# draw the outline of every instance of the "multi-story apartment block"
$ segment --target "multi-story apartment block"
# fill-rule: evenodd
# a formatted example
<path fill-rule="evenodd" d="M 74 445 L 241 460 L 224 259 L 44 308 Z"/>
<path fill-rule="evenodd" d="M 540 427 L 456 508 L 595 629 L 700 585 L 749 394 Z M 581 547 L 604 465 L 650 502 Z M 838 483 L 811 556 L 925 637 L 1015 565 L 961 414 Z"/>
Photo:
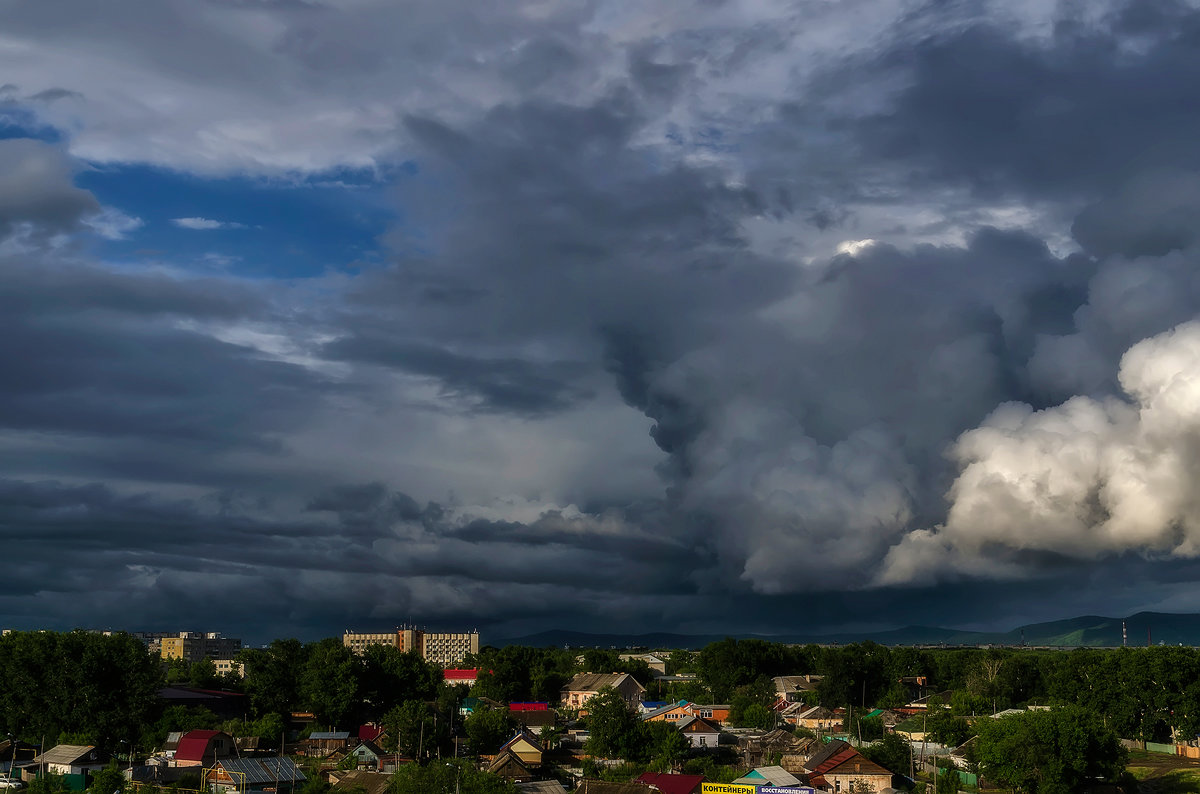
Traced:
<path fill-rule="evenodd" d="M 159 640 L 161 659 L 182 659 L 189 662 L 195 662 L 204 659 L 232 659 L 241 649 L 241 640 L 223 637 L 217 632 L 200 633 L 196 632 L 179 632 L 177 637 L 164 637 Z"/>
<path fill-rule="evenodd" d="M 234 674 L 241 678 L 245 678 L 245 665 L 233 659 L 212 659 L 217 675 L 224 676 Z"/>
<path fill-rule="evenodd" d="M 467 655 L 479 653 L 479 632 L 453 633 L 432 633 L 410 627 L 403 627 L 390 632 L 378 633 L 358 633 L 346 631 L 343 637 L 343 645 L 359 655 L 372 645 L 384 645 L 395 647 L 403 652 L 415 651 L 425 659 L 444 668 L 461 662 Z"/>

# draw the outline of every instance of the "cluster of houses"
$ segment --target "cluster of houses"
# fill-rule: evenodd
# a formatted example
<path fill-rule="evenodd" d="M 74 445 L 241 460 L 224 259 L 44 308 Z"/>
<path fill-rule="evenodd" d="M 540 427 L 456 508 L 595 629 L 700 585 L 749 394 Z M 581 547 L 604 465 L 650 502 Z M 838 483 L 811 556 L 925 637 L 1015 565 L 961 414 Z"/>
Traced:
<path fill-rule="evenodd" d="M 887 770 L 869 760 L 845 741 L 825 735 L 841 729 L 847 714 L 813 705 L 818 676 L 783 676 L 775 679 L 774 730 L 754 730 L 730 726 L 730 705 L 689 702 L 646 702 L 646 690 L 631 674 L 618 673 L 578 673 L 561 690 L 559 703 L 501 703 L 471 696 L 461 703 L 464 717 L 481 708 L 507 709 L 518 729 L 496 753 L 476 755 L 481 769 L 508 780 L 522 790 L 534 794 L 567 794 L 562 780 L 572 780 L 571 789 L 586 794 L 640 794 L 653 791 L 682 794 L 774 794 L 778 792 L 891 792 L 897 770 Z M 369 794 L 383 794 L 393 771 L 412 760 L 387 751 L 379 726 L 363 725 L 354 730 L 314 731 L 282 750 L 260 750 L 257 737 L 238 738 L 218 730 L 195 730 L 173 734 L 141 764 L 130 763 L 124 774 L 133 782 L 169 785 L 190 778 L 214 794 L 293 791 L 317 773 L 338 790 L 362 789 Z M 563 717 L 586 717 L 590 700 L 608 689 L 617 693 L 639 720 L 672 724 L 686 739 L 692 755 L 718 754 L 722 763 L 737 763 L 746 773 L 731 783 L 710 782 L 700 775 L 650 772 L 631 782 L 616 784 L 583 777 L 587 733 Z M 11 773 L 28 780 L 46 771 L 66 776 L 70 788 L 83 789 L 89 776 L 113 760 L 91 746 L 59 745 L 21 761 L 12 761 Z M 878 717 L 891 727 L 922 707 L 919 701 L 898 712 L 865 711 L 861 716 Z M 692 678 L 686 674 L 667 676 L 663 660 L 652 655 L 637 655 L 662 679 L 684 681 Z M 448 684 L 471 684 L 477 679 L 477 670 L 446 669 L 443 677 Z M 176 699 L 195 693 L 177 690 L 164 694 Z M 590 759 L 601 766 L 619 763 L 619 759 Z M 810 729 L 798 736 L 789 726 Z"/>

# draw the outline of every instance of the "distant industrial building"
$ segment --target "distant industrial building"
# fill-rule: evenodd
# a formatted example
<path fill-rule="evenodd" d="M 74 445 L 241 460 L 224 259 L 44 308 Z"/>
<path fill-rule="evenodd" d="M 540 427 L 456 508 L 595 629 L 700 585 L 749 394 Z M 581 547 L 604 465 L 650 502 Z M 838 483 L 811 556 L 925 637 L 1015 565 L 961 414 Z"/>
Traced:
<path fill-rule="evenodd" d="M 479 650 L 479 635 L 477 631 L 458 633 L 442 633 L 428 632 L 411 627 L 402 627 L 389 632 L 377 633 L 358 633 L 346 630 L 343 637 L 343 645 L 355 653 L 362 654 L 369 646 L 380 645 L 394 647 L 403 652 L 416 652 L 429 662 L 445 668 L 458 663 L 471 654 L 477 654 Z"/>

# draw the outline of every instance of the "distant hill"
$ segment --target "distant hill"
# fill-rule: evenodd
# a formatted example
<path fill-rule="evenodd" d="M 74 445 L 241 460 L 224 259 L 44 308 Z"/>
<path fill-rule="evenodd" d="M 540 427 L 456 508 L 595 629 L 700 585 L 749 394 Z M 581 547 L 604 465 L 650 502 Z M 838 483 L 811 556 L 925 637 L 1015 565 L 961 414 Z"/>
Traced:
<path fill-rule="evenodd" d="M 870 641 L 885 645 L 988 645 L 1070 647 L 1116 647 L 1122 644 L 1122 620 L 1126 624 L 1129 647 L 1144 647 L 1148 642 L 1171 645 L 1200 646 L 1200 614 L 1181 614 L 1143 612 L 1124 618 L 1085 616 L 1021 626 L 1007 632 L 977 632 L 942 627 L 912 626 L 877 632 L 834 632 L 822 634 L 782 634 L 778 635 L 724 634 L 693 635 L 670 633 L 622 634 L 599 634 L 554 630 L 498 641 L 497 645 L 520 645 L 536 647 L 663 648 L 696 649 L 729 636 L 741 639 L 756 638 L 775 642 L 833 644 Z"/>

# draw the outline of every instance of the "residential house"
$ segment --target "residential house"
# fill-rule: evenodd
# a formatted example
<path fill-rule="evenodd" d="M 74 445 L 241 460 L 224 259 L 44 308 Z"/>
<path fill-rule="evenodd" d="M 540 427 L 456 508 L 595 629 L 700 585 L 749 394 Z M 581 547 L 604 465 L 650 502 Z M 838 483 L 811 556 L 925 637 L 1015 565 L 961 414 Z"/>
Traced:
<path fill-rule="evenodd" d="M 383 771 L 384 761 L 389 755 L 373 741 L 360 741 L 347 755 L 353 757 L 355 768 L 378 771 Z"/>
<path fill-rule="evenodd" d="M 223 731 L 209 730 L 192 730 L 183 734 L 175 751 L 172 765 L 177 767 L 212 766 L 216 760 L 231 757 L 236 754 L 236 745 L 233 737 Z"/>
<path fill-rule="evenodd" d="M 533 780 L 536 776 L 531 765 L 525 762 L 514 753 L 508 750 L 503 750 L 496 755 L 491 763 L 486 768 L 487 772 L 512 782 L 527 782 Z"/>
<path fill-rule="evenodd" d="M 72 745 L 63 744 L 54 747 L 47 751 L 36 756 L 24 767 L 26 776 L 36 775 L 41 769 L 60 775 L 80 775 L 102 769 L 108 764 L 108 757 L 94 746 Z"/>
<path fill-rule="evenodd" d="M 643 661 L 653 671 L 660 674 L 665 674 L 666 660 L 652 653 L 641 653 L 637 654 L 622 654 L 618 657 L 623 661 Z"/>
<path fill-rule="evenodd" d="M 779 758 L 778 764 L 790 773 L 804 772 L 804 761 L 819 749 L 819 742 L 814 738 L 797 736 L 793 733 L 778 727 L 766 733 L 739 737 L 739 744 L 743 752 L 743 763 L 749 768 L 770 765 L 770 759 Z"/>
<path fill-rule="evenodd" d="M 509 704 L 509 712 L 519 727 L 530 729 L 535 733 L 544 727 L 553 726 L 557 723 L 557 712 L 549 707 L 547 703 L 539 702 L 514 702 Z"/>
<path fill-rule="evenodd" d="M 744 785 L 767 786 L 786 788 L 798 786 L 801 782 L 798 778 L 779 766 L 765 766 L 753 769 L 744 776 L 733 781 L 734 784 Z"/>
<path fill-rule="evenodd" d="M 261 758 L 233 758 L 220 760 L 210 769 L 206 770 L 204 783 L 216 794 L 227 794 L 272 791 L 281 794 L 299 789 L 307 779 L 304 773 L 291 758 L 270 756 Z"/>
<path fill-rule="evenodd" d="M 543 781 L 532 781 L 520 783 L 516 783 L 517 790 L 523 794 L 568 794 L 567 789 L 559 782 L 555 780 L 547 780 Z"/>
<path fill-rule="evenodd" d="M 641 783 L 653 786 L 663 794 L 699 794 L 704 779 L 704 775 L 694 775 L 667 773 L 657 773 L 647 772 L 638 777 L 635 782 Z"/>
<path fill-rule="evenodd" d="M 814 706 L 794 716 L 792 724 L 811 730 L 829 731 L 839 729 L 842 724 L 842 715 L 835 711 L 821 706 Z"/>
<path fill-rule="evenodd" d="M 183 731 L 168 732 L 167 737 L 162 746 L 161 751 L 165 754 L 173 755 L 183 735 Z"/>
<path fill-rule="evenodd" d="M 324 757 L 337 750 L 343 750 L 348 748 L 351 742 L 349 731 L 325 731 L 323 732 L 313 732 L 302 742 L 305 754 L 311 757 Z"/>
<path fill-rule="evenodd" d="M 365 794 L 385 794 L 392 775 L 373 771 L 359 770 L 333 770 L 328 774 L 333 791 L 342 792 L 365 792 Z"/>
<path fill-rule="evenodd" d="M 654 790 L 649 785 L 638 783 L 617 783 L 585 778 L 579 782 L 574 794 L 651 794 Z"/>
<path fill-rule="evenodd" d="M 687 718 L 693 716 L 700 717 L 722 726 L 727 722 L 730 708 L 728 705 L 702 705 L 680 700 L 678 703 L 665 705 L 659 708 L 640 714 L 639 719 L 646 721 L 663 721 L 678 723 Z"/>
<path fill-rule="evenodd" d="M 854 755 L 818 773 L 810 776 L 809 781 L 812 786 L 837 794 L 853 792 L 857 794 L 869 792 L 880 794 L 892 786 L 893 773 L 856 752 Z"/>
<path fill-rule="evenodd" d="M 795 675 L 791 676 L 780 676 L 773 678 L 776 694 L 778 698 L 790 703 L 799 702 L 812 697 L 822 676 L 814 675 Z"/>
<path fill-rule="evenodd" d="M 532 767 L 540 766 L 543 761 L 544 748 L 539 740 L 531 733 L 522 729 L 500 748 L 499 753 L 509 752 L 516 756 L 522 761 Z"/>
<path fill-rule="evenodd" d="M 602 689 L 610 687 L 618 692 L 632 711 L 644 699 L 645 689 L 637 680 L 627 673 L 583 673 L 575 675 L 561 691 L 561 699 L 564 705 L 574 709 L 580 709 L 581 715 L 585 714 L 584 708 L 586 703 Z"/>
<path fill-rule="evenodd" d="M 686 737 L 693 748 L 702 749 L 716 749 L 719 742 L 720 730 L 719 726 L 701 717 L 695 716 L 690 716 L 678 723 L 678 729 Z"/>

